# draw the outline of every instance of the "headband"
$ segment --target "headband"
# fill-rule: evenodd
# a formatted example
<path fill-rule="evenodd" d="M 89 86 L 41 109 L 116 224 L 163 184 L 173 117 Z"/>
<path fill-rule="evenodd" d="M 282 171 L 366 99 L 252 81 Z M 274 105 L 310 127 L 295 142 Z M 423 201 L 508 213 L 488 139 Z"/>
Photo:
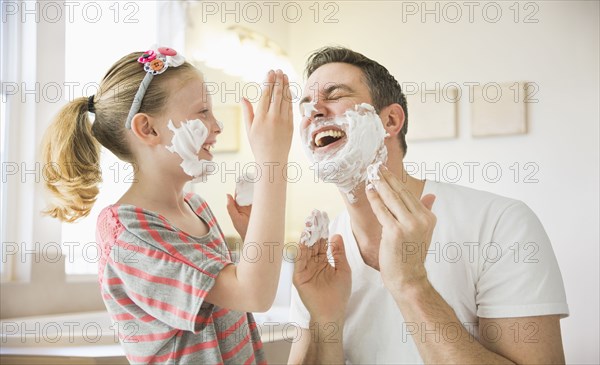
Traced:
<path fill-rule="evenodd" d="M 176 51 L 171 48 L 165 47 L 160 47 L 156 49 L 151 49 L 143 53 L 141 57 L 138 58 L 138 62 L 144 65 L 144 70 L 146 74 L 139 87 L 133 100 L 125 125 L 126 129 L 131 129 L 131 121 L 134 115 L 140 110 L 141 104 L 147 89 L 155 75 L 162 74 L 169 67 L 177 67 L 181 65 L 185 62 L 185 58 L 181 55 L 178 55 Z"/>

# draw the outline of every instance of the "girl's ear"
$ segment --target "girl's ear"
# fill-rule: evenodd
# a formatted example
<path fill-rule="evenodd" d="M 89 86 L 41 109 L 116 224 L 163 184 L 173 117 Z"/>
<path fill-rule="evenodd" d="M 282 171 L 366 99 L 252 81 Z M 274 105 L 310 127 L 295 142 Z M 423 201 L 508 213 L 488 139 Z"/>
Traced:
<path fill-rule="evenodd" d="M 160 143 L 160 139 L 158 131 L 154 124 L 156 120 L 144 113 L 137 113 L 133 118 L 131 122 L 131 130 L 140 141 L 147 145 L 152 146 L 158 145 Z"/>
<path fill-rule="evenodd" d="M 399 134 L 404 124 L 405 120 L 405 114 L 403 108 L 399 104 L 395 103 L 382 109 L 380 116 L 382 120 L 384 128 L 390 136 L 395 136 Z"/>

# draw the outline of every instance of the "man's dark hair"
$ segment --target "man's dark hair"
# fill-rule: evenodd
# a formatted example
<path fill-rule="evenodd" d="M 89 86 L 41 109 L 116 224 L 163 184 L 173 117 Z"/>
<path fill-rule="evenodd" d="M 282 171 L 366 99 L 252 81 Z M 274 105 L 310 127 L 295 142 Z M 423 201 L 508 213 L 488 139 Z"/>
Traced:
<path fill-rule="evenodd" d="M 403 126 L 399 134 L 400 143 L 405 155 L 407 151 L 406 136 L 408 125 L 408 114 L 406 97 L 403 93 L 400 85 L 397 80 L 393 77 L 385 67 L 361 54 L 344 47 L 324 47 L 317 50 L 310 55 L 306 64 L 305 71 L 307 79 L 317 69 L 322 66 L 329 63 L 345 63 L 356 66 L 362 70 L 364 76 L 364 80 L 370 92 L 375 109 L 379 112 L 385 107 L 394 103 L 399 104 L 404 111 L 405 119 Z"/>

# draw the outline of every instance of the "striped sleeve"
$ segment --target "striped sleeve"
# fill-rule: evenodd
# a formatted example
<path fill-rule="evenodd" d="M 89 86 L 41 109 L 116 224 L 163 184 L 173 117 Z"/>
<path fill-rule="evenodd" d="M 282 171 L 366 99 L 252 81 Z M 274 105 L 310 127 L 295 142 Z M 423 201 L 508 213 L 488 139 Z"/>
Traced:
<path fill-rule="evenodd" d="M 112 248 L 105 265 L 103 285 L 107 295 L 111 296 L 114 301 L 137 306 L 153 317 L 173 328 L 196 332 L 200 331 L 211 318 L 212 305 L 203 301 L 214 284 L 217 275 L 230 262 L 217 245 L 209 245 L 215 239 L 208 234 L 205 242 L 200 242 L 170 226 L 164 218 L 138 208 L 130 207 L 118 207 L 115 213 L 123 226 Z"/>

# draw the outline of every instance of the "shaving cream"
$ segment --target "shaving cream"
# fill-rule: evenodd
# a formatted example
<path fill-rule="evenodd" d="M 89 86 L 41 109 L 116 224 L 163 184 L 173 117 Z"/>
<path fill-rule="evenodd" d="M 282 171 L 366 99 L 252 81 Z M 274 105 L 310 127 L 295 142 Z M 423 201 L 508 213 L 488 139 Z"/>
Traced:
<path fill-rule="evenodd" d="M 372 182 L 370 181 L 380 180 L 379 173 L 379 169 L 382 164 L 382 162 L 381 161 L 377 161 L 367 167 L 367 181 Z"/>
<path fill-rule="evenodd" d="M 169 130 L 173 131 L 173 136 L 171 140 L 171 146 L 165 146 L 171 153 L 177 153 L 183 160 L 180 165 L 186 174 L 194 178 L 194 182 L 198 181 L 207 171 L 207 166 L 212 165 L 212 161 L 203 160 L 199 160 L 198 153 L 208 137 L 208 130 L 204 124 L 200 119 L 182 121 L 180 127 L 176 128 L 170 119 L 168 125 Z"/>
<path fill-rule="evenodd" d="M 310 102 L 305 102 L 307 103 L 303 104 L 303 117 L 310 117 L 312 114 L 312 112 L 318 112 L 318 111 L 315 106 L 316 104 L 315 100 Z"/>
<path fill-rule="evenodd" d="M 235 199 L 238 205 L 243 206 L 248 206 L 253 203 L 254 181 L 254 177 L 249 175 L 244 175 L 246 176 L 241 176 L 237 178 L 236 183 L 235 195 Z"/>
<path fill-rule="evenodd" d="M 328 239 L 329 235 L 329 219 L 327 213 L 314 209 L 309 217 L 306 218 L 305 223 L 305 227 L 301 235 L 300 239 L 300 243 L 305 245 L 311 248 L 319 239 Z"/>
<path fill-rule="evenodd" d="M 301 129 L 302 142 L 305 152 L 311 161 L 315 163 L 318 177 L 326 182 L 335 183 L 340 191 L 345 193 L 350 203 L 355 203 L 357 199 L 356 194 L 358 186 L 367 179 L 367 169 L 369 165 L 379 162 L 384 164 L 387 160 L 387 149 L 384 142 L 386 135 L 382 121 L 376 113 L 374 107 L 365 102 L 346 111 L 343 115 L 332 118 L 316 118 L 307 128 Z M 319 151 L 312 140 L 312 133 L 327 127 L 333 127 L 344 132 L 346 140 L 344 144 L 333 149 L 328 149 L 324 152 Z"/>

